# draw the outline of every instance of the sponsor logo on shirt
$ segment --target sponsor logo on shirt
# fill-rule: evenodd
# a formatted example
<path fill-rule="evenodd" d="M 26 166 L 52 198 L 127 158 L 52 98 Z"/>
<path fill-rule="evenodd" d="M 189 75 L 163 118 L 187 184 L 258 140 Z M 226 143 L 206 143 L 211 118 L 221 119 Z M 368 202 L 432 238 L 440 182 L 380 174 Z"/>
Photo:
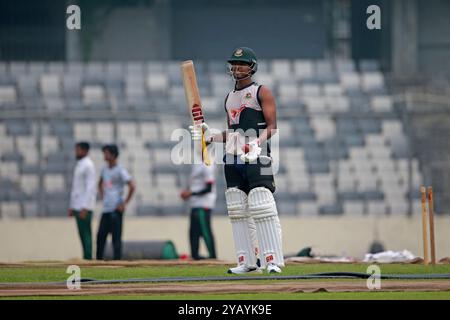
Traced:
<path fill-rule="evenodd" d="M 241 105 L 241 107 L 236 109 L 231 109 L 230 112 L 231 118 L 235 119 L 235 118 L 239 116 L 240 114 L 246 107 L 245 105 Z"/>
<path fill-rule="evenodd" d="M 105 180 L 103 184 L 104 188 L 111 188 L 113 187 L 113 183 L 112 180 L 107 180 L 106 182 Z"/>

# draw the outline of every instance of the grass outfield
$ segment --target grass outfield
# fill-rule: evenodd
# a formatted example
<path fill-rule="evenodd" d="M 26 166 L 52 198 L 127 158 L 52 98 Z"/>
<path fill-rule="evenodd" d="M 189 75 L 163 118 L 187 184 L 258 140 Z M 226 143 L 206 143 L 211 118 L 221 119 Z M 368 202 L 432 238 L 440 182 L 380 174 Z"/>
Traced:
<path fill-rule="evenodd" d="M 24 297 L 4 298 L 0 297 L 0 300 L 450 300 L 450 292 L 349 292 L 337 293 L 320 292 L 316 293 L 275 293 L 253 294 L 231 294 L 185 295 L 181 294 L 177 295 L 168 294 L 164 295 L 119 295 L 97 296 L 46 296 Z"/>
<path fill-rule="evenodd" d="M 81 277 L 102 280 L 141 278 L 178 277 L 221 276 L 235 277 L 232 275 L 227 275 L 227 266 L 213 265 L 208 266 L 194 265 L 184 265 L 180 266 L 157 266 L 135 267 L 112 267 L 94 266 L 90 267 L 86 266 L 81 266 Z M 9 282 L 36 282 L 65 281 L 69 275 L 66 272 L 66 267 L 45 267 L 34 266 L 30 267 L 0 267 L 0 283 Z M 355 272 L 366 273 L 368 265 L 364 264 L 303 264 L 301 265 L 287 265 L 283 270 L 282 275 L 300 275 L 324 272 Z M 443 265 L 429 266 L 406 264 L 386 264 L 384 265 L 379 265 L 382 273 L 387 274 L 437 274 L 442 273 L 450 274 L 450 264 Z M 261 275 L 268 275 L 265 272 Z"/>
<path fill-rule="evenodd" d="M 255 300 L 272 299 L 294 300 L 339 299 L 450 299 L 450 292 L 377 292 L 351 292 L 339 293 L 333 292 L 299 293 L 282 292 L 278 293 L 265 292 L 259 293 L 213 294 L 162 294 L 107 296 L 90 296 L 26 297 L 25 299 L 127 299 L 139 300 L 144 299 L 169 299 L 173 300 L 218 299 L 245 300 L 251 299 Z M 227 267 L 219 265 L 204 266 L 200 265 L 186 265 L 176 266 L 121 267 L 99 266 L 81 266 L 81 277 L 103 280 L 142 278 L 177 277 L 226 276 L 231 278 L 235 276 L 226 274 Z M 53 267 L 35 265 L 22 267 L 0 267 L 0 283 L 65 281 L 69 275 L 66 272 L 66 267 L 57 266 Z M 283 269 L 283 275 L 299 275 L 326 272 L 366 272 L 368 264 L 290 264 Z M 380 265 L 382 274 L 450 274 L 450 265 L 425 266 L 421 265 L 391 264 Z M 273 281 L 279 282 L 283 280 L 264 280 L 257 283 L 267 283 Z M 313 280 L 298 280 L 302 281 L 315 281 Z M 0 299 L 8 299 L 4 297 Z"/>

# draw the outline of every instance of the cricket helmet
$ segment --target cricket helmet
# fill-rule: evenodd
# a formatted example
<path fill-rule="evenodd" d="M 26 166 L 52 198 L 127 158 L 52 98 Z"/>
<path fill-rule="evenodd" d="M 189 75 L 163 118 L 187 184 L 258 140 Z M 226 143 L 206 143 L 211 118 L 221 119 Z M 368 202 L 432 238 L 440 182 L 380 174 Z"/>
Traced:
<path fill-rule="evenodd" d="M 226 61 L 231 64 L 234 62 L 243 62 L 248 63 L 252 70 L 252 74 L 254 74 L 257 70 L 258 65 L 257 62 L 257 58 L 255 53 L 251 48 L 245 47 L 239 47 L 234 50 L 232 56 Z"/>

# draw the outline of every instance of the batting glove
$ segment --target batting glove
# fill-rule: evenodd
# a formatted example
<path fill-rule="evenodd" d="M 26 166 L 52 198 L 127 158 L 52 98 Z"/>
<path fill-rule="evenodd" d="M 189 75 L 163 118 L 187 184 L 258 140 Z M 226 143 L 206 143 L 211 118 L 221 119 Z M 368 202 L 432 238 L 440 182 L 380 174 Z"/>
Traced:
<path fill-rule="evenodd" d="M 260 156 L 262 149 L 259 145 L 259 141 L 260 140 L 256 139 L 254 140 L 244 147 L 245 148 L 247 152 L 241 155 L 240 159 L 244 162 L 252 162 L 254 161 Z"/>
<path fill-rule="evenodd" d="M 209 126 L 204 122 L 202 123 L 197 125 L 193 125 L 189 126 L 189 128 L 191 132 L 191 137 L 193 141 L 197 141 L 201 140 L 202 135 L 202 131 L 204 135 L 205 133 L 205 140 L 208 141 L 207 136 L 209 136 Z"/>

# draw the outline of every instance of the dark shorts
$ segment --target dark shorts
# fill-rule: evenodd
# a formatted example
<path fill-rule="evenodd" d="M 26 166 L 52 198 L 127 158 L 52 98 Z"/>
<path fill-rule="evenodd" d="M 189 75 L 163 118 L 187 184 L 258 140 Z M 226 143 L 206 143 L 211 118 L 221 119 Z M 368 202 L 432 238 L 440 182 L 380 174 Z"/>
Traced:
<path fill-rule="evenodd" d="M 234 157 L 234 162 L 230 163 L 226 163 L 229 158 L 229 154 L 228 157 L 224 157 L 225 165 L 224 169 L 227 188 L 235 187 L 243 191 L 247 194 L 253 189 L 257 187 L 265 187 L 271 191 L 272 193 L 275 192 L 275 184 L 271 166 L 271 162 L 262 164 L 258 158 L 257 163 L 242 163 L 238 157 Z"/>

